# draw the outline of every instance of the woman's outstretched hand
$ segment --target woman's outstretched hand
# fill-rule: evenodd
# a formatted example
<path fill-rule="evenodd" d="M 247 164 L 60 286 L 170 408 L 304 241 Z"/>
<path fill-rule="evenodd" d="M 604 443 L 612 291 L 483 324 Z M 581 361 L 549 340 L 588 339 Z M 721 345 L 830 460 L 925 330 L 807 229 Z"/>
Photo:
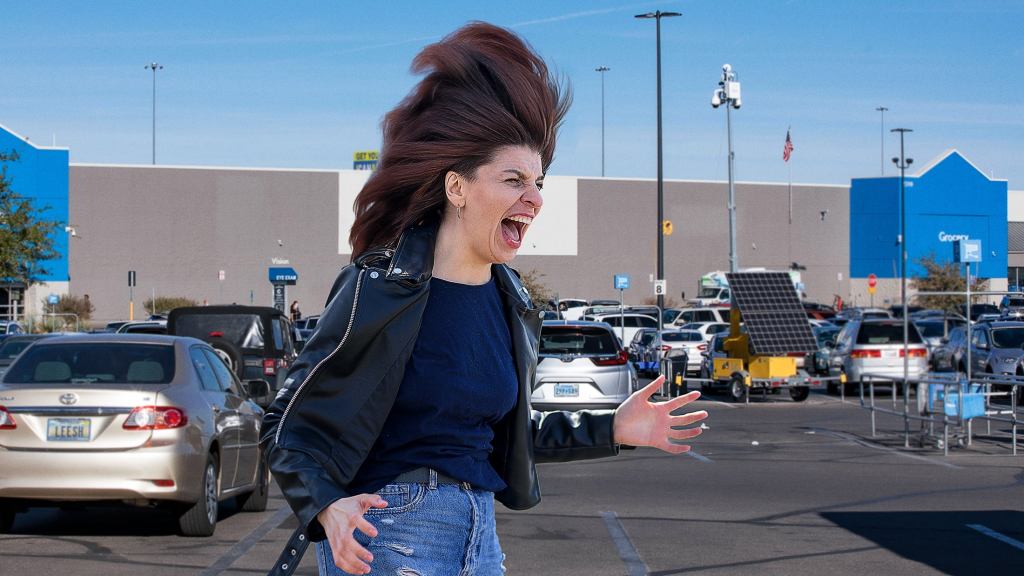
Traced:
<path fill-rule="evenodd" d="M 361 494 L 356 496 L 339 499 L 320 512 L 317 517 L 324 529 L 329 542 L 335 566 L 352 574 L 366 574 L 371 571 L 369 563 L 373 561 L 373 555 L 355 540 L 353 532 L 357 529 L 374 539 L 378 534 L 377 530 L 364 516 L 370 508 L 386 508 L 387 502 L 377 494 Z"/>
<path fill-rule="evenodd" d="M 617 408 L 614 421 L 614 439 L 616 443 L 634 446 L 649 446 L 674 454 L 684 453 L 690 450 L 690 445 L 672 442 L 694 438 L 702 433 L 702 427 L 679 429 L 705 419 L 709 415 L 705 410 L 673 416 L 672 412 L 700 398 L 700 392 L 694 391 L 664 402 L 653 402 L 649 399 L 659 390 L 665 379 L 662 375 L 644 388 L 634 393 L 622 404 Z"/>

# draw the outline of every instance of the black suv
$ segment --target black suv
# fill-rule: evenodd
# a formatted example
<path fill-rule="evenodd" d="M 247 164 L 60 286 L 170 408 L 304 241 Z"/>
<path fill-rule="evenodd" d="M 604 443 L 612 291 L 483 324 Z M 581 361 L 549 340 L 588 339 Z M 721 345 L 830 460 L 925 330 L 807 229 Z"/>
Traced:
<path fill-rule="evenodd" d="M 192 337 L 208 342 L 221 356 L 242 381 L 257 379 L 262 379 L 268 383 L 272 392 L 276 392 L 281 386 L 289 367 L 297 355 L 292 335 L 291 323 L 285 314 L 275 308 L 234 305 L 219 306 L 185 307 L 173 309 L 169 314 L 167 322 L 167 334 Z"/>

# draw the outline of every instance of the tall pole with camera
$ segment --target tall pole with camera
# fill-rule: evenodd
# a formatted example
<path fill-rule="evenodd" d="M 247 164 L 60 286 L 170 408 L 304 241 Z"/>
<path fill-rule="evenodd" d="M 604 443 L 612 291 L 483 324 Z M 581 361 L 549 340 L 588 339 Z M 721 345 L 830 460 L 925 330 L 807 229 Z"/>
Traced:
<path fill-rule="evenodd" d="M 739 109 L 741 105 L 740 84 L 730 64 L 724 64 L 722 70 L 722 74 L 718 87 L 713 93 L 711 104 L 714 109 L 724 104 L 726 109 L 728 153 L 728 203 L 730 242 L 730 251 L 729 255 L 730 271 L 734 273 L 738 271 L 738 259 L 736 251 L 736 211 L 734 177 L 734 153 L 732 145 L 731 114 L 731 108 Z"/>

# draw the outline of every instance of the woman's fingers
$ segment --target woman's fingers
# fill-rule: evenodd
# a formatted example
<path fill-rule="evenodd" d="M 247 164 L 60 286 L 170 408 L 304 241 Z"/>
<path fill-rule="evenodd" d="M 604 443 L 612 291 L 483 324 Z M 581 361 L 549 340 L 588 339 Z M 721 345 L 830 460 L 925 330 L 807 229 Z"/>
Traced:
<path fill-rule="evenodd" d="M 335 565 L 345 571 L 355 574 L 365 574 L 370 572 L 370 568 L 369 563 L 373 562 L 373 555 L 356 541 L 350 537 L 343 542 L 339 548 L 335 549 L 334 555 Z"/>
<path fill-rule="evenodd" d="M 697 428 L 675 429 L 670 430 L 667 438 L 674 440 L 686 440 L 700 435 L 704 431 L 698 427 Z"/>
<path fill-rule="evenodd" d="M 698 399 L 701 395 L 701 391 L 692 391 L 688 393 L 665 402 L 664 403 L 669 410 L 672 411 L 688 404 Z"/>
<path fill-rule="evenodd" d="M 702 410 L 677 416 L 673 416 L 669 417 L 668 422 L 671 427 L 678 427 L 687 426 L 705 419 L 709 416 L 707 412 Z"/>
<path fill-rule="evenodd" d="M 378 536 L 378 531 L 369 521 L 364 518 L 360 518 L 356 523 L 356 527 L 362 532 L 368 536 L 374 538 Z"/>
<path fill-rule="evenodd" d="M 662 375 L 640 390 L 641 397 L 648 400 L 661 388 L 665 380 L 664 374 Z"/>
<path fill-rule="evenodd" d="M 655 447 L 665 452 L 673 454 L 680 454 L 691 451 L 690 445 L 684 444 L 676 444 L 666 440 Z"/>

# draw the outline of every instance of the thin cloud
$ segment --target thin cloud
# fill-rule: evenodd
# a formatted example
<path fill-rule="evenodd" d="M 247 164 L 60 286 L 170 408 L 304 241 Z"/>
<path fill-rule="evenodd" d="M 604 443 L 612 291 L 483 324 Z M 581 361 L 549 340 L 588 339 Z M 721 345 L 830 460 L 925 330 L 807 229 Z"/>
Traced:
<path fill-rule="evenodd" d="M 611 13 L 642 8 L 657 5 L 664 5 L 664 2 L 647 2 L 645 3 L 633 4 L 601 9 L 581 11 L 551 17 L 532 20 L 516 23 L 509 26 L 512 28 L 517 28 L 541 24 L 545 24 Z"/>

